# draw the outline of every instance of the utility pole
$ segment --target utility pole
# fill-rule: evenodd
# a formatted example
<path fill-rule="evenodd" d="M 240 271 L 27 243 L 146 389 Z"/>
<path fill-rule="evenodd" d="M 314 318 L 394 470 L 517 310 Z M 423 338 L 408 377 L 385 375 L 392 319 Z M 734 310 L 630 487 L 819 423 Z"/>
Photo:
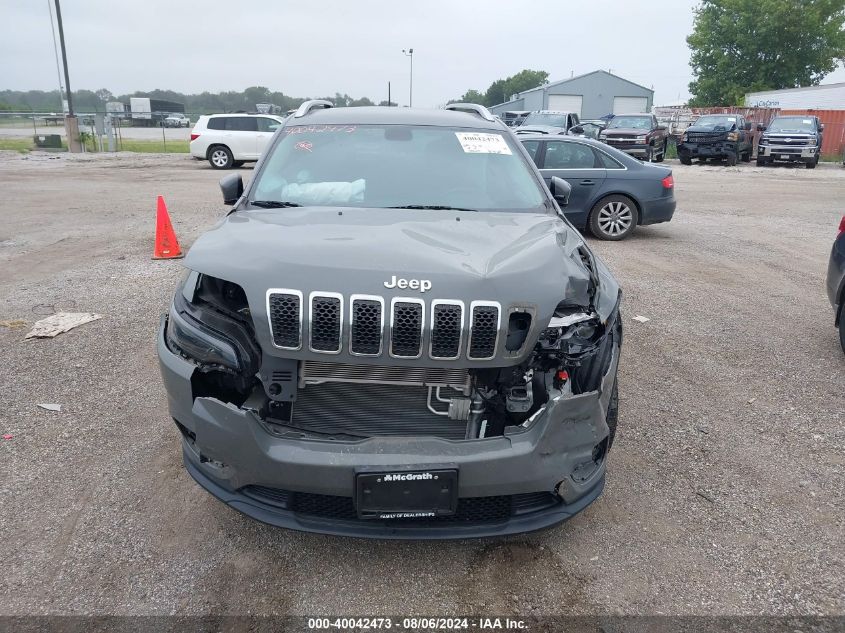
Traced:
<path fill-rule="evenodd" d="M 65 87 L 68 103 L 68 112 L 65 118 L 65 125 L 68 142 L 68 148 L 69 152 L 76 153 L 81 151 L 81 147 L 79 135 L 78 121 L 73 110 L 71 84 L 70 84 L 65 42 L 60 5 L 60 0 L 55 0 L 56 16 L 64 69 L 65 83 Z"/>
<path fill-rule="evenodd" d="M 410 72 L 409 95 L 409 107 L 412 107 L 413 81 L 413 55 L 415 49 L 411 48 L 407 50 L 403 49 L 402 52 L 410 58 Z"/>
<path fill-rule="evenodd" d="M 387 102 L 388 107 L 391 107 L 391 83 L 389 80 L 388 85 L 388 104 Z"/>

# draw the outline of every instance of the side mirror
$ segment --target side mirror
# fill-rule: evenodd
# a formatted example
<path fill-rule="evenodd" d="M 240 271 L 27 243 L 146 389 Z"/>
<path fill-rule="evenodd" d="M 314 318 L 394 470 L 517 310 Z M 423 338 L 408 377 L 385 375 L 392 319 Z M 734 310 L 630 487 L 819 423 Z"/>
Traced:
<path fill-rule="evenodd" d="M 750 122 L 746 122 L 744 126 L 745 131 L 750 131 L 752 128 L 752 126 Z"/>
<path fill-rule="evenodd" d="M 242 195 L 244 191 L 243 179 L 239 173 L 233 173 L 227 175 L 220 179 L 219 184 L 223 197 L 224 204 L 229 205 L 234 205 Z"/>
<path fill-rule="evenodd" d="M 666 125 L 660 124 L 656 127 L 656 130 L 661 131 L 665 131 L 668 129 Z"/>
<path fill-rule="evenodd" d="M 571 193 L 571 185 L 565 180 L 559 177 L 551 177 L 550 191 L 555 199 L 562 208 L 568 205 L 568 201 Z"/>
<path fill-rule="evenodd" d="M 757 126 L 757 131 L 763 132 L 764 131 L 768 128 L 767 127 L 763 125 L 759 124 Z"/>
<path fill-rule="evenodd" d="M 580 125 L 575 125 L 569 129 L 569 132 L 573 134 L 583 134 L 584 132 L 584 128 Z"/>
<path fill-rule="evenodd" d="M 819 127 L 819 132 L 823 132 L 825 126 L 822 124 L 820 124 Z"/>

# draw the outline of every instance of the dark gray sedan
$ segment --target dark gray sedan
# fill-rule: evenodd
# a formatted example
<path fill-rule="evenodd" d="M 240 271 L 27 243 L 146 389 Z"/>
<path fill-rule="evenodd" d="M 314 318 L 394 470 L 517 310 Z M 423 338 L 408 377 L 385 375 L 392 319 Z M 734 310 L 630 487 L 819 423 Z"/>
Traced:
<path fill-rule="evenodd" d="M 845 351 L 845 215 L 840 222 L 838 236 L 833 245 L 828 268 L 827 281 L 827 292 L 835 314 L 835 326 L 839 328 L 839 338 L 843 351 Z"/>
<path fill-rule="evenodd" d="M 603 143 L 589 139 L 569 136 L 519 135 L 519 139 L 533 159 L 548 185 L 553 177 L 564 178 L 572 187 L 569 203 L 564 212 L 568 220 L 579 229 L 588 228 L 593 235 L 604 240 L 622 240 L 638 226 L 670 221 L 675 211 L 674 182 L 671 169 L 640 161 Z"/>

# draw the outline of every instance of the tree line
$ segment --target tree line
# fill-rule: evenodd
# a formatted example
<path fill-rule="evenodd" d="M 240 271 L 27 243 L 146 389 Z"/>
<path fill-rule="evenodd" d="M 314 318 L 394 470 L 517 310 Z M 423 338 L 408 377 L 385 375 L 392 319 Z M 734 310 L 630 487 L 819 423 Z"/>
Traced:
<path fill-rule="evenodd" d="M 244 111 L 254 111 L 257 103 L 270 103 L 280 106 L 283 111 L 295 108 L 310 97 L 295 97 L 260 86 L 246 88 L 244 91 L 204 92 L 197 94 L 185 94 L 177 91 L 157 89 L 145 92 L 139 91 L 129 94 L 115 95 L 107 89 L 91 90 L 74 90 L 72 94 L 74 110 L 80 112 L 104 112 L 106 102 L 120 101 L 128 105 L 130 97 L 144 97 L 175 102 L 184 104 L 186 112 L 199 114 Z M 62 112 L 61 98 L 58 90 L 47 91 L 35 90 L 24 91 L 0 90 L 0 110 L 11 111 Z M 390 104 L 385 100 L 377 103 L 366 97 L 354 98 L 346 94 L 336 93 L 334 96 L 320 97 L 332 101 L 336 107 L 381 105 L 398 105 L 394 102 Z"/>

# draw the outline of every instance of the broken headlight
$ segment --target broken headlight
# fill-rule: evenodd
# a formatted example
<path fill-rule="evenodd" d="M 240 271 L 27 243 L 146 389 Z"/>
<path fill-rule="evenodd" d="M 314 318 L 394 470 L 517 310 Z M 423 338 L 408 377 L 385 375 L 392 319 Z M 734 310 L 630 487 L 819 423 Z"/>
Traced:
<path fill-rule="evenodd" d="M 593 312 L 574 311 L 559 307 L 540 337 L 541 345 L 548 350 L 561 351 L 566 357 L 576 358 L 593 353 L 604 337 L 605 327 L 601 322 L 597 314 Z"/>
<path fill-rule="evenodd" d="M 188 276 L 176 293 L 169 313 L 165 335 L 167 345 L 172 350 L 208 368 L 216 367 L 250 376 L 254 375 L 260 363 L 260 351 L 255 341 L 245 295 L 239 285 L 205 275 L 192 274 Z"/>
<path fill-rule="evenodd" d="M 176 310 L 176 300 L 170 311 L 167 322 L 166 337 L 168 347 L 202 364 L 219 365 L 237 371 L 241 369 L 236 349 L 233 345 L 218 337 L 215 333 L 187 315 Z"/>

